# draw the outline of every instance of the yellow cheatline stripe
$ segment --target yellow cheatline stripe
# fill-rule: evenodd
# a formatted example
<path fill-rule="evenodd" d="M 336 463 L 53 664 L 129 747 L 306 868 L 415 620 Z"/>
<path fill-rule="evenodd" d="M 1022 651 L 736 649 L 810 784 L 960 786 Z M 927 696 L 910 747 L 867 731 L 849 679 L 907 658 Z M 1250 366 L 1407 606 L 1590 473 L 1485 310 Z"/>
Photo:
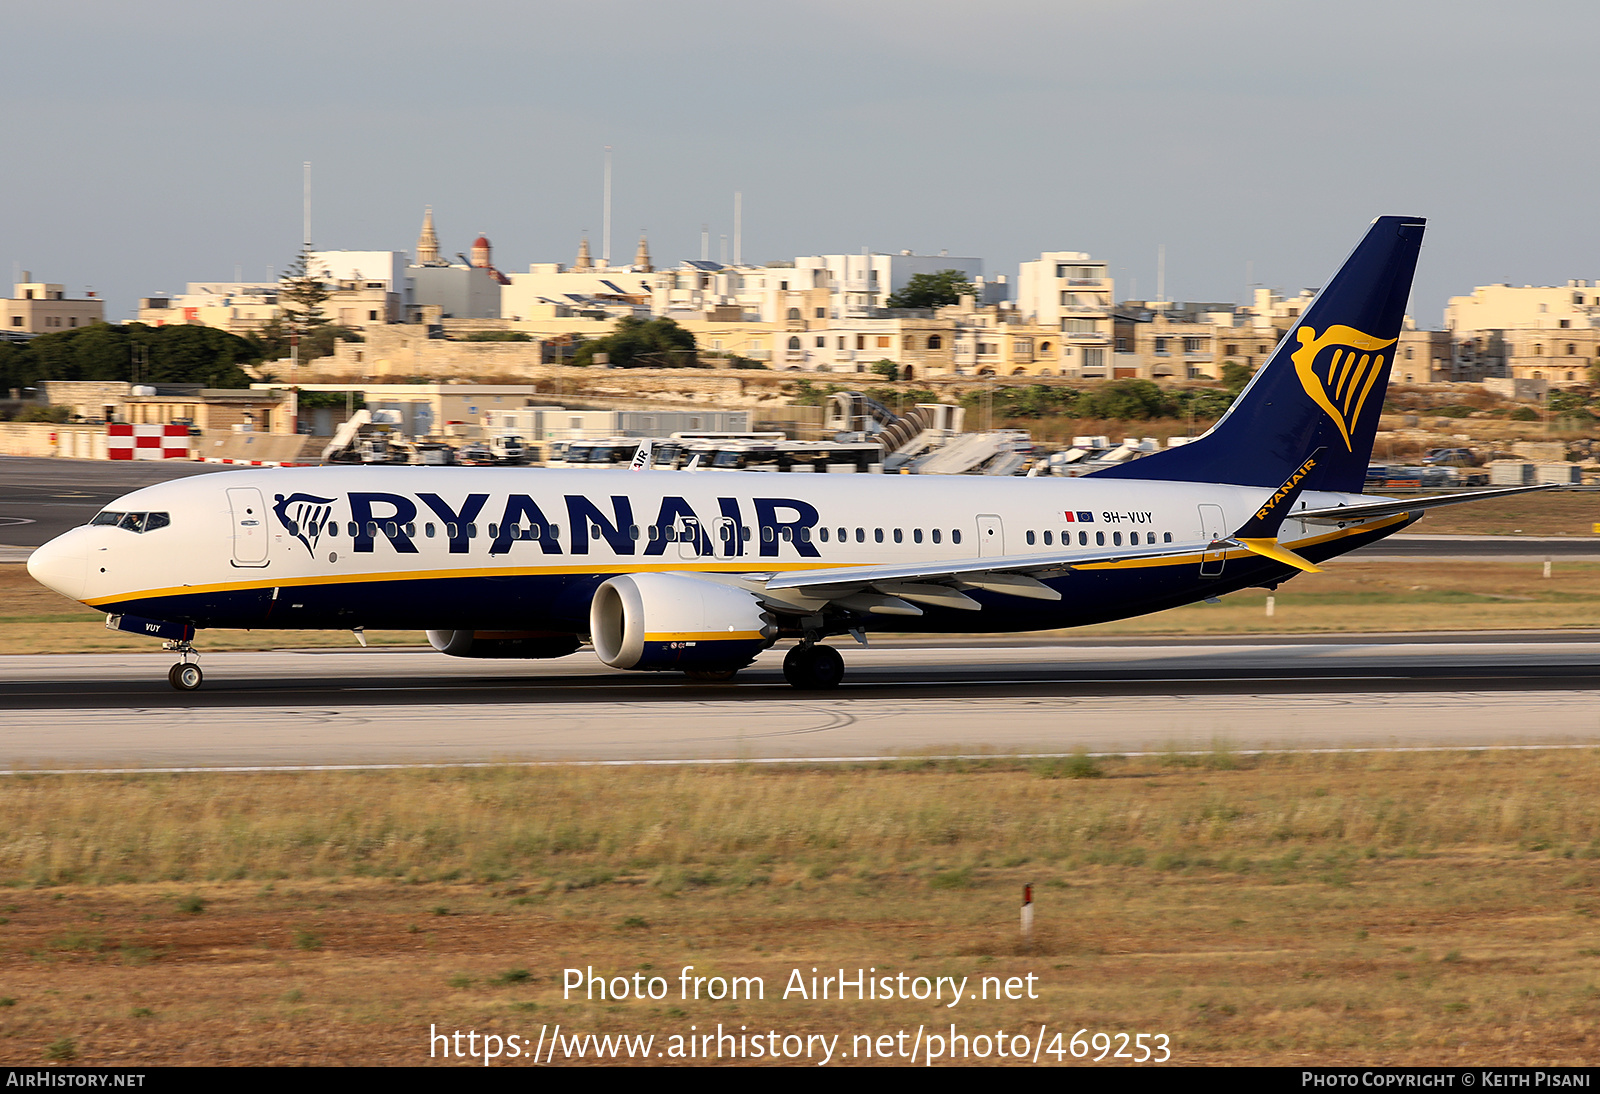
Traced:
<path fill-rule="evenodd" d="M 739 560 L 720 560 L 718 565 L 660 562 L 628 564 L 578 565 L 405 571 L 294 577 L 277 580 L 261 580 L 161 588 L 103 596 L 81 602 L 91 606 L 162 596 L 182 596 L 276 588 L 286 589 L 343 584 L 362 584 L 378 582 L 433 580 L 457 578 L 496 578 L 530 576 L 556 576 L 568 574 L 608 574 L 674 572 L 739 574 L 744 573 L 815 569 L 816 562 L 780 562 L 747 557 Z M 830 568 L 871 565 L 867 563 L 849 563 Z"/>
<path fill-rule="evenodd" d="M 672 572 L 737 574 L 871 566 L 875 563 L 830 563 L 824 568 L 811 561 L 773 562 L 746 559 L 721 561 L 720 565 L 657 562 L 620 565 L 456 569 L 333 575 L 174 587 L 121 593 L 80 601 L 93 607 L 139 599 L 166 596 L 182 596 L 276 588 L 286 589 L 327 585 L 462 578 L 492 578 L 578 574 L 608 574 Z M 1080 570 L 1156 567 L 1199 563 L 1206 553 L 1198 552 L 1179 556 L 1081 564 L 1062 563 Z M 1299 549 L 1387 527 L 1407 519 L 1404 513 L 1372 523 L 1354 526 L 1296 542 L 1293 546 Z M 1252 553 L 1245 548 L 1223 552 L 1225 558 L 1246 558 Z"/>
<path fill-rule="evenodd" d="M 763 635 L 758 631 L 733 632 L 729 631 L 717 631 L 713 632 L 673 632 L 645 633 L 642 641 L 649 642 L 714 641 L 747 640 L 765 640 Z"/>

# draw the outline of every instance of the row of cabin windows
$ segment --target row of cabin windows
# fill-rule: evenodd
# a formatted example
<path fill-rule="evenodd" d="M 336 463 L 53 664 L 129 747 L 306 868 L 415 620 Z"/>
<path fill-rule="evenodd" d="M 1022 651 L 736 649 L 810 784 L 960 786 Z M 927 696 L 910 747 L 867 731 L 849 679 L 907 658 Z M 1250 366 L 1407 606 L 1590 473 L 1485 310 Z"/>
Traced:
<path fill-rule="evenodd" d="M 636 541 L 642 538 L 652 542 L 692 541 L 695 537 L 687 531 L 680 536 L 678 528 L 631 525 L 628 530 L 629 538 Z M 761 527 L 761 541 L 770 543 L 776 540 L 811 542 L 812 530 L 804 525 L 798 529 L 786 525 Z M 820 527 L 815 536 L 821 542 L 867 542 L 868 530 L 862 527 L 852 529 Z M 559 539 L 561 526 L 532 524 L 512 528 L 512 539 L 537 541 L 546 538 Z M 946 530 L 913 528 L 909 533 L 910 542 L 917 544 L 927 542 L 941 544 Z M 907 535 L 904 529 L 873 528 L 871 532 L 873 542 L 882 544 L 888 540 L 898 544 L 906 542 Z M 403 533 L 397 522 L 368 522 L 366 534 L 370 539 L 382 534 L 392 538 Z M 468 540 L 478 537 L 478 525 L 470 524 L 461 527 L 449 522 L 443 526 L 445 537 L 454 539 L 463 532 Z M 1047 547 L 1055 544 L 1055 532 L 1027 530 L 1024 537 L 1029 547 L 1041 542 Z M 321 529 L 314 525 L 307 529 L 313 537 L 322 531 L 331 539 L 339 535 L 338 522 L 331 522 Z M 715 533 L 725 543 L 732 540 L 733 526 L 720 524 Z M 440 528 L 429 521 L 423 525 L 423 536 L 434 539 Z M 1095 546 L 1107 546 L 1107 532 L 1098 529 L 1093 535 Z M 1078 546 L 1089 546 L 1091 533 L 1080 529 L 1077 534 Z M 1124 545 L 1124 532 L 1114 531 L 1110 533 L 1111 546 Z M 949 543 L 960 545 L 962 538 L 960 529 L 949 529 Z M 1061 546 L 1071 546 L 1073 532 L 1066 530 L 1059 533 Z M 739 539 L 747 543 L 752 539 L 752 528 L 740 526 Z M 599 525 L 590 525 L 590 539 L 600 540 L 604 532 Z M 356 522 L 347 522 L 346 533 L 353 538 L 361 532 Z M 1127 533 L 1128 545 L 1141 545 L 1140 532 Z M 1157 532 L 1145 532 L 1143 544 L 1157 545 Z M 402 527 L 407 538 L 416 536 L 416 524 L 408 523 Z M 499 524 L 492 523 L 487 526 L 490 538 L 499 538 Z M 1173 543 L 1172 532 L 1163 532 L 1160 543 Z M 165 514 L 154 514 L 163 520 L 154 527 L 165 524 Z M 97 517 L 96 523 L 113 523 Z"/>
<path fill-rule="evenodd" d="M 1080 529 L 1077 533 L 1078 546 L 1088 546 L 1090 533 Z M 1103 531 L 1093 532 L 1095 545 L 1104 546 L 1107 542 L 1107 533 Z M 1070 546 L 1073 532 L 1065 530 L 1060 533 L 1060 546 Z M 1123 545 L 1123 534 L 1120 530 L 1110 533 L 1112 545 L 1117 546 Z M 1054 535 L 1052 531 L 1047 530 L 1042 532 L 1042 541 L 1045 546 L 1052 546 Z M 1154 546 L 1158 541 L 1156 532 L 1146 532 L 1143 543 Z M 1140 533 L 1136 531 L 1128 533 L 1128 545 L 1140 545 Z M 1037 536 L 1034 530 L 1028 530 L 1025 534 L 1026 543 L 1030 546 L 1036 545 Z M 1166 543 L 1174 542 L 1172 532 L 1163 532 L 1161 542 Z"/>
<path fill-rule="evenodd" d="M 670 527 L 631 525 L 627 531 L 629 538 L 636 541 L 644 538 L 651 542 L 694 541 L 693 532 Z M 812 542 L 812 529 L 803 525 L 797 530 L 786 526 L 762 526 L 761 534 L 762 541 L 770 543 L 780 538 L 786 542 Z M 416 536 L 416 523 L 399 524 L 390 522 L 367 522 L 366 535 L 372 539 L 381 534 L 393 538 L 403 534 L 408 537 Z M 512 538 L 522 540 L 558 539 L 561 526 L 532 524 L 512 528 Z M 447 522 L 443 527 L 445 537 L 453 539 L 462 534 L 469 539 L 477 538 L 479 528 L 475 523 L 462 526 Z M 338 522 L 331 522 L 323 526 L 310 525 L 307 530 L 314 538 L 320 532 L 333 539 L 339 535 Z M 733 526 L 724 524 L 716 528 L 715 535 L 726 543 L 733 539 Z M 927 534 L 929 541 L 936 544 L 944 542 L 944 529 L 931 529 Z M 888 536 L 895 543 L 904 543 L 907 535 L 902 528 L 891 529 Z M 435 538 L 440 528 L 429 521 L 423 525 L 424 537 Z M 911 543 L 924 543 L 924 529 L 917 528 L 910 531 Z M 742 525 L 738 530 L 740 541 L 749 542 L 752 538 L 752 528 Z M 845 543 L 850 541 L 850 529 L 841 527 L 837 529 L 837 542 Z M 824 527 L 817 530 L 817 540 L 829 543 L 833 531 Z M 876 527 L 872 532 L 873 542 L 886 542 L 886 529 Z M 360 534 L 360 526 L 355 522 L 347 522 L 346 534 L 353 538 Z M 854 542 L 867 542 L 867 529 L 859 527 L 854 530 Z M 960 529 L 951 529 L 948 534 L 951 544 L 961 544 L 962 538 Z M 604 530 L 598 525 L 590 525 L 590 539 L 600 540 Z M 499 538 L 500 526 L 492 522 L 488 527 L 489 538 Z"/>

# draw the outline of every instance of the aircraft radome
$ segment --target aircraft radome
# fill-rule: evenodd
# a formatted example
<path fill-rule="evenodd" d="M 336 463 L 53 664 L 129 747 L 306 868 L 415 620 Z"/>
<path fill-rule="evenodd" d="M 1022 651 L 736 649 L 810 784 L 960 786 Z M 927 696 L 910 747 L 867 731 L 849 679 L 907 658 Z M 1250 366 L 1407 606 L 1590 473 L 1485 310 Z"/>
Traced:
<path fill-rule="evenodd" d="M 871 631 L 1002 632 L 1071 627 L 1154 612 L 1249 587 L 1273 587 L 1320 562 L 1394 534 L 1434 506 L 1519 492 L 1527 487 L 1418 499 L 1374 499 L 1361 493 L 1425 224 L 1419 218 L 1380 217 L 1221 420 L 1197 441 L 1081 478 L 1023 478 L 413 467 L 271 469 L 187 478 L 137 490 L 32 554 L 28 571 L 44 585 L 108 613 L 108 626 L 157 638 L 182 656 L 168 677 L 182 691 L 201 685 L 192 642 L 205 628 L 416 628 L 442 653 L 468 657 L 553 659 L 590 643 L 603 663 L 621 669 L 682 671 L 697 679 L 726 679 L 776 642 L 792 641 L 783 672 L 798 689 L 830 688 L 843 678 L 843 659 L 822 639 Z"/>

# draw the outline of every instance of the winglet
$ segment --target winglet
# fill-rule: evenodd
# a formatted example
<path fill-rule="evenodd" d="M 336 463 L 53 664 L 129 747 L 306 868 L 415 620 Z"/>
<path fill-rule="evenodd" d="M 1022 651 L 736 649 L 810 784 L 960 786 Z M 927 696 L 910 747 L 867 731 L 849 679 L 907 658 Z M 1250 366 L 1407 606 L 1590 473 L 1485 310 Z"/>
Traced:
<path fill-rule="evenodd" d="M 1232 537 L 1236 542 L 1257 554 L 1308 572 L 1323 572 L 1320 568 L 1278 543 L 1277 536 L 1281 525 L 1304 487 L 1305 481 L 1316 466 L 1325 448 L 1318 447 L 1289 477 Z"/>

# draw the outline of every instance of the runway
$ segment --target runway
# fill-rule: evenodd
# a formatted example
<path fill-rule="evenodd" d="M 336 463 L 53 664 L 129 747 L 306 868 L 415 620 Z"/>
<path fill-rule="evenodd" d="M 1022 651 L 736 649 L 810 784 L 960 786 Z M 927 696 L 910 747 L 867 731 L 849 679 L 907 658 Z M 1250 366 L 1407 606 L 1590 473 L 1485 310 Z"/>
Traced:
<path fill-rule="evenodd" d="M 1212 749 L 1600 745 L 1600 641 L 1554 638 L 1546 641 L 1238 640 L 1115 644 L 844 648 L 848 682 L 834 693 L 798 693 L 782 683 L 779 652 L 769 652 L 727 685 L 695 685 L 674 674 L 622 673 L 604 669 L 587 652 L 550 662 L 470 661 L 410 650 L 313 650 L 209 655 L 205 689 L 182 695 L 164 682 L 170 654 L 110 654 L 0 658 L 0 770 L 347 765 L 553 761 L 770 760 L 966 754 L 1042 754 Z"/>

